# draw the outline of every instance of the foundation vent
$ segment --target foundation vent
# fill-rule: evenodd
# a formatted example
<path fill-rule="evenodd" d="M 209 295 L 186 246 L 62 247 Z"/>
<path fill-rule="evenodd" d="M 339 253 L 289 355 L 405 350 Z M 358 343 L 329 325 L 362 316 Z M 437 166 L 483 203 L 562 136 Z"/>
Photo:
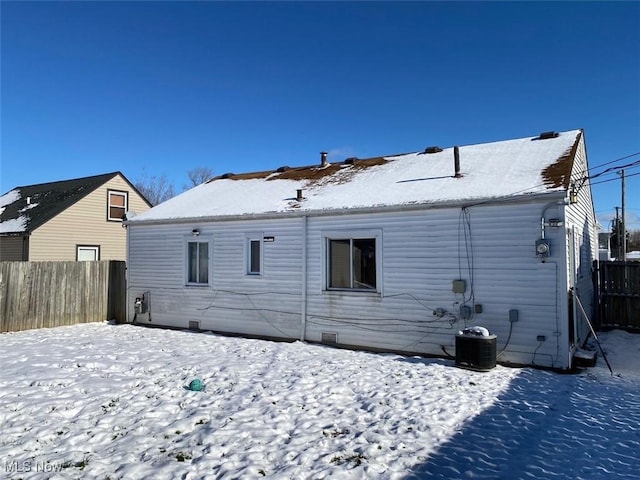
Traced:
<path fill-rule="evenodd" d="M 189 322 L 188 326 L 189 330 L 200 330 L 200 322 L 198 321 L 189 321 Z"/>
<path fill-rule="evenodd" d="M 321 337 L 321 342 L 325 344 L 337 344 L 337 333 L 334 333 L 322 332 Z"/>

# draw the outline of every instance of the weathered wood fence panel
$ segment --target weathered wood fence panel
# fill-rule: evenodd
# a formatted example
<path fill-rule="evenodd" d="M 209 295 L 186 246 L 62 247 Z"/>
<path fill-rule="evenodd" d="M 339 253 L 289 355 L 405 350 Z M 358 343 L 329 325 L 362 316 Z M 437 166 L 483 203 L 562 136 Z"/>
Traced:
<path fill-rule="evenodd" d="M 126 321 L 126 300 L 125 261 L 86 261 L 76 262 L 67 262 L 0 262 L 0 332 L 16 331 L 109 320 Z"/>
<path fill-rule="evenodd" d="M 601 327 L 614 327 L 640 329 L 640 262 L 630 261 L 625 262 L 615 261 L 600 262 L 598 267 L 599 299 L 600 308 L 599 315 L 599 323 Z"/>

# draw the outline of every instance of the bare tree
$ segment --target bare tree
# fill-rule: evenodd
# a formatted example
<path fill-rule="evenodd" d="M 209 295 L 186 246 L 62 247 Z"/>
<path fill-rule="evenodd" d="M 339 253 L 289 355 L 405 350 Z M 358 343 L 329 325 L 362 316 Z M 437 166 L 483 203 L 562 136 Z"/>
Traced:
<path fill-rule="evenodd" d="M 134 182 L 135 187 L 140 191 L 151 204 L 153 206 L 157 205 L 175 196 L 175 190 L 173 185 L 167 178 L 166 174 L 160 175 L 162 176 L 150 175 L 144 170 L 140 178 Z"/>
<path fill-rule="evenodd" d="M 206 182 L 213 177 L 213 171 L 208 167 L 204 167 L 196 167 L 192 169 L 187 172 L 188 177 L 191 183 L 192 184 L 184 187 L 185 190 L 199 185 Z"/>

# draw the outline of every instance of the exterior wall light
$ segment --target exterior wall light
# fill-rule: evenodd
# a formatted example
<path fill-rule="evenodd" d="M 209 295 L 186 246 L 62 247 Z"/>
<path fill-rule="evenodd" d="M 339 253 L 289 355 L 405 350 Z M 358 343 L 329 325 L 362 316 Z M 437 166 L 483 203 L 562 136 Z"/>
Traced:
<path fill-rule="evenodd" d="M 193 229 L 191 233 L 193 234 L 191 235 L 195 237 L 199 236 L 200 232 L 199 229 L 195 228 L 197 229 Z"/>

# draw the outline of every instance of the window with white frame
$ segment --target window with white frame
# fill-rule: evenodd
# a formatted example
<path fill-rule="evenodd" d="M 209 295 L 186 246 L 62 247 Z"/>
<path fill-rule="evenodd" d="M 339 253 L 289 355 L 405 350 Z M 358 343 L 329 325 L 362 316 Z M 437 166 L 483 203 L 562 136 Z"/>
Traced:
<path fill-rule="evenodd" d="M 209 285 L 209 241 L 187 241 L 187 270 L 186 275 L 187 284 L 192 285 Z"/>
<path fill-rule="evenodd" d="M 247 275 L 262 275 L 263 242 L 261 236 L 249 236 L 246 241 L 246 271 Z"/>
<path fill-rule="evenodd" d="M 76 257 L 77 261 L 95 261 L 100 260 L 100 245 L 77 245 L 76 249 Z"/>
<path fill-rule="evenodd" d="M 358 235 L 345 235 L 335 234 L 326 236 L 326 288 L 330 290 L 341 290 L 380 291 L 381 248 L 380 244 L 381 235 L 370 232 L 364 232 Z"/>
<path fill-rule="evenodd" d="M 107 221 L 122 221 L 128 208 L 128 192 L 122 191 L 108 190 Z"/>

